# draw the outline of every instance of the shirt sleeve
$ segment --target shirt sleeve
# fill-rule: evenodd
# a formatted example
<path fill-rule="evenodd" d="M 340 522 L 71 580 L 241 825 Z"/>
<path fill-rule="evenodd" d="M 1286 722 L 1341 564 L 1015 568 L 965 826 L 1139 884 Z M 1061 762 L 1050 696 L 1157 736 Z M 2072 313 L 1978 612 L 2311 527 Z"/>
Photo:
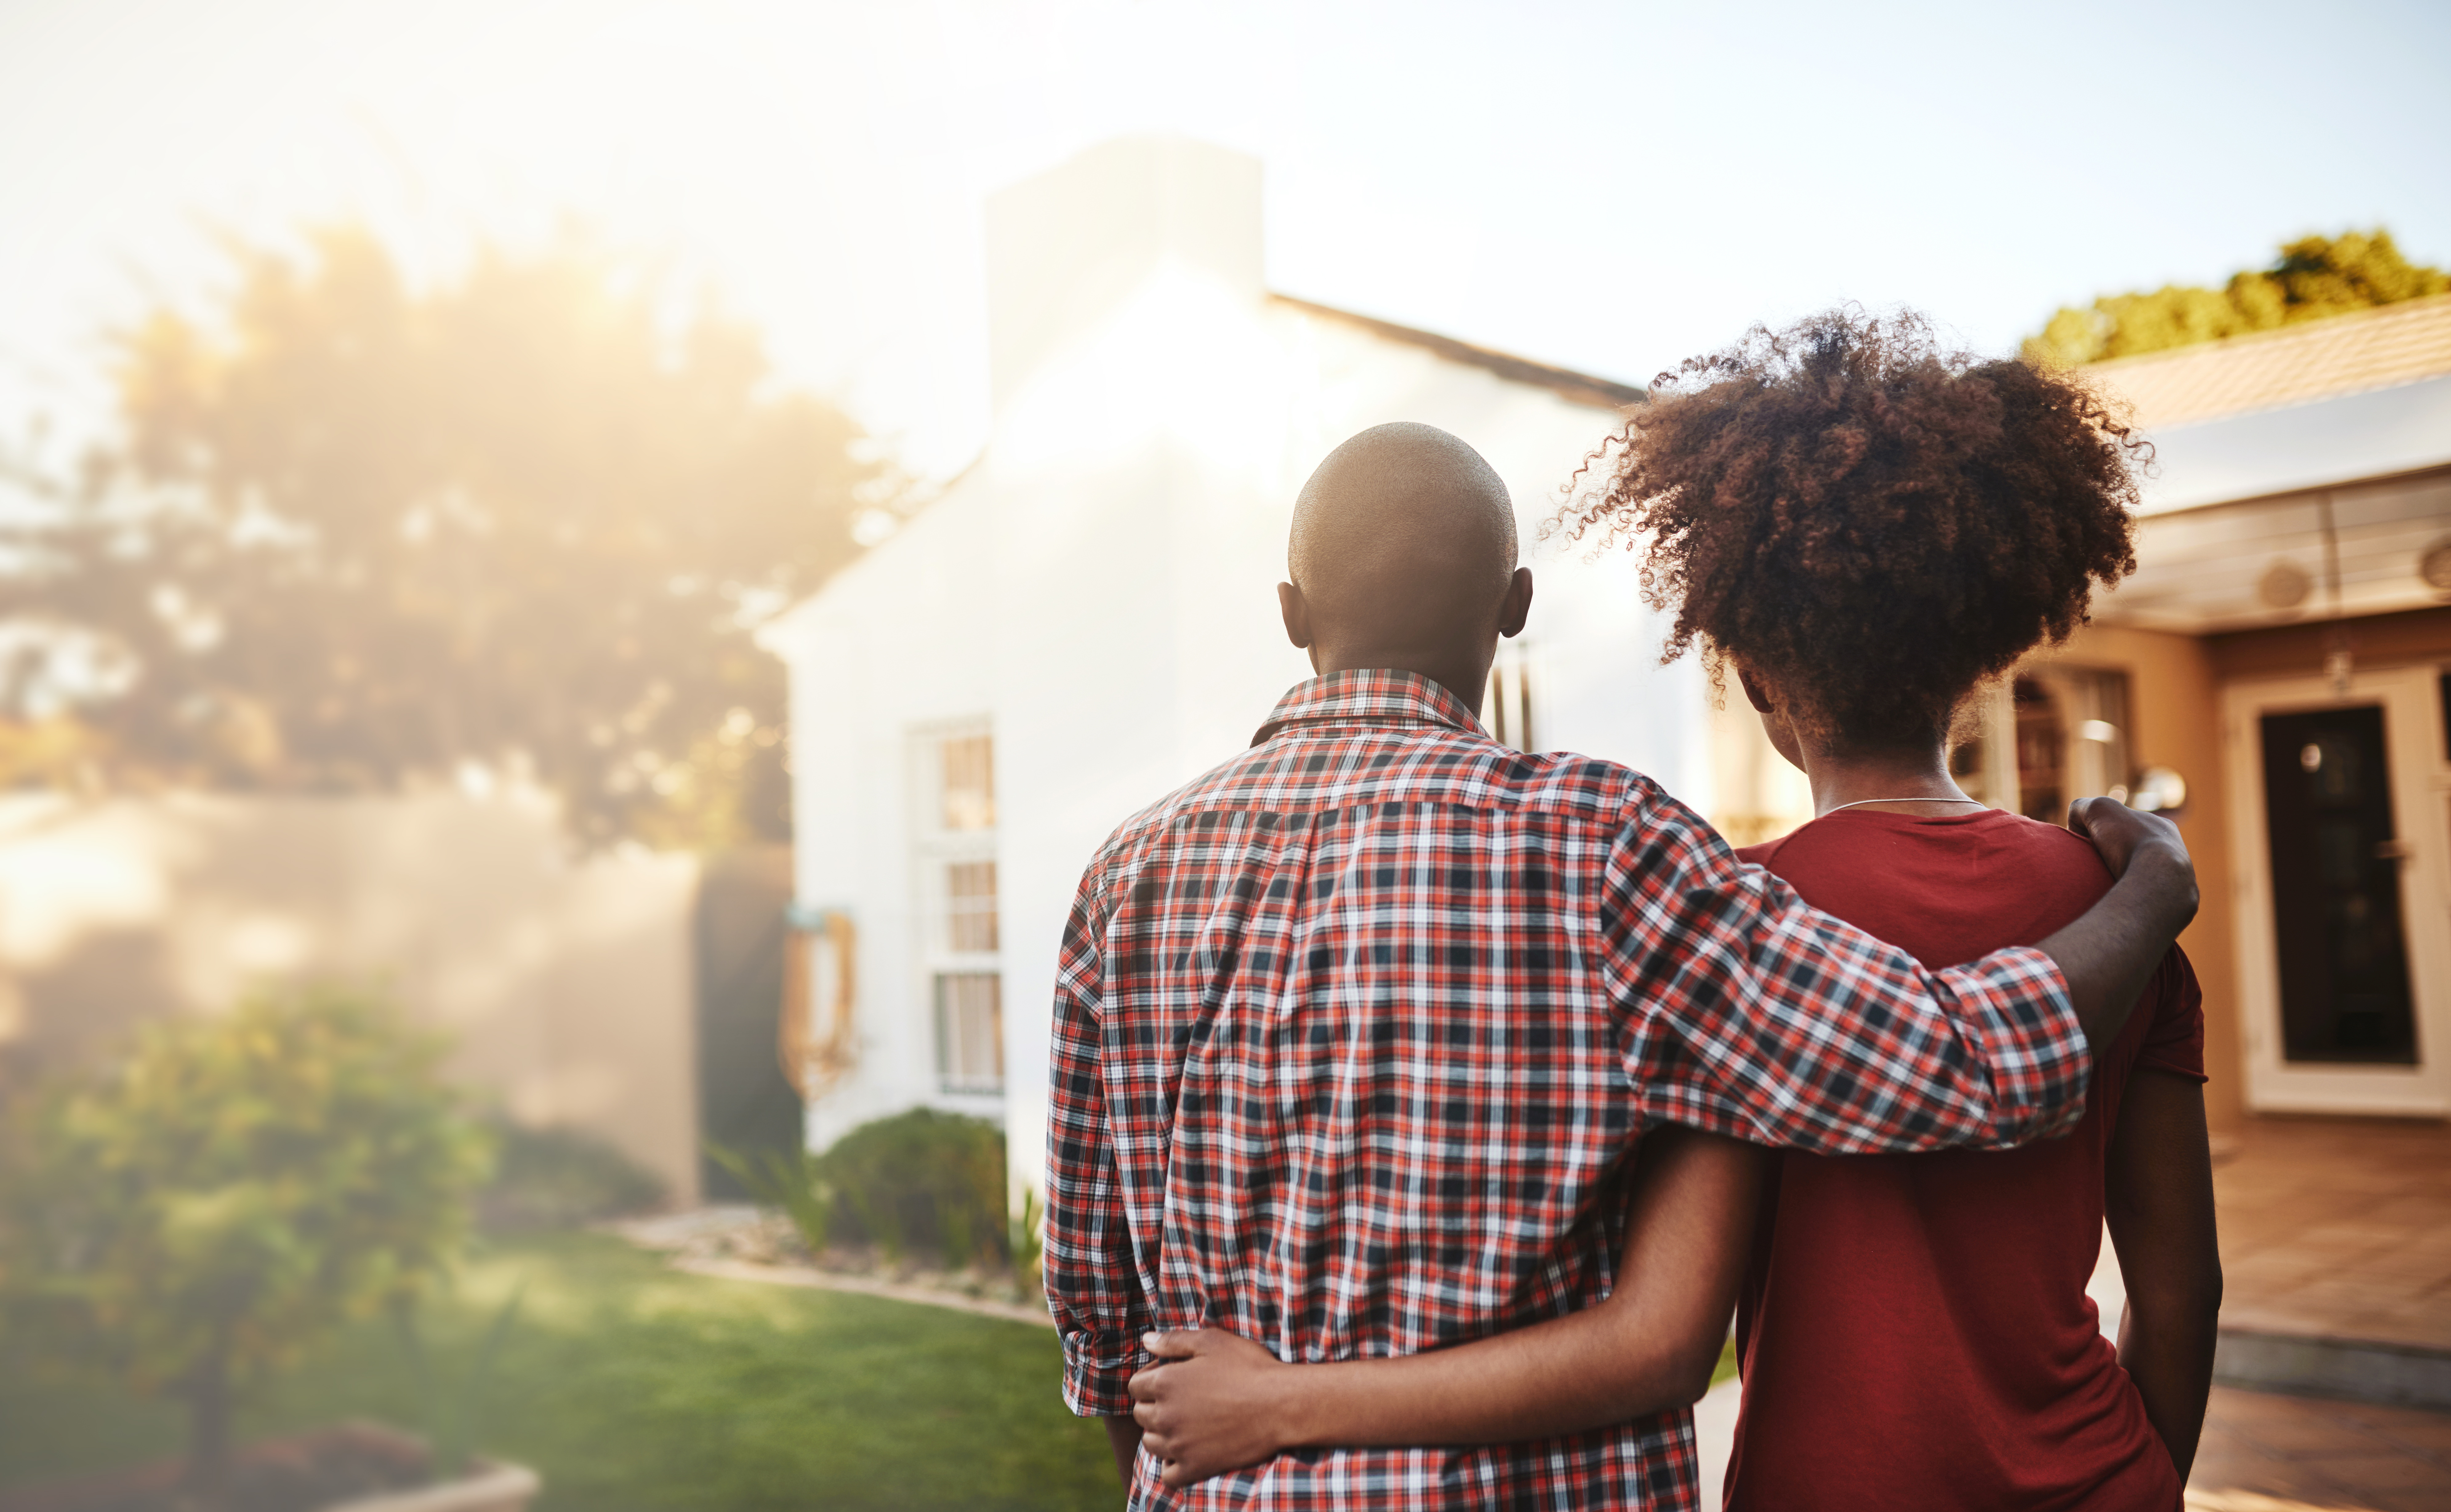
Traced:
<path fill-rule="evenodd" d="M 2166 956 L 2148 987 L 2144 1005 L 2137 1011 L 2150 1011 L 2152 1017 L 2136 1066 L 2180 1076 L 2201 1083 L 2208 1081 L 2205 1062 L 2205 1024 L 2202 992 L 2186 953 L 2174 945 Z"/>
<path fill-rule="evenodd" d="M 1148 1327 L 1149 1312 L 1139 1279 L 1106 1101 L 1102 1070 L 1103 965 L 1099 943 L 1097 868 L 1085 878 L 1066 928 L 1059 958 L 1053 1007 L 1043 1273 L 1049 1308 L 1060 1333 L 1065 1358 L 1065 1401 L 1081 1416 L 1125 1416 L 1132 1410 L 1127 1384 L 1139 1361 L 1139 1337 Z"/>
<path fill-rule="evenodd" d="M 2056 963 L 2030 947 L 2000 951 L 1970 965 L 1928 972 L 1910 955 L 1809 906 L 1778 877 L 1739 860 L 1699 816 L 1656 792 L 1619 835 L 1607 859 L 1600 924 L 1613 993 L 1624 1019 L 1624 1058 L 1643 1125 L 1675 1122 L 1771 1146 L 1829 1154 L 1915 1151 L 1947 1147 L 2005 1148 L 2068 1131 L 2083 1118 L 2092 1059 Z"/>

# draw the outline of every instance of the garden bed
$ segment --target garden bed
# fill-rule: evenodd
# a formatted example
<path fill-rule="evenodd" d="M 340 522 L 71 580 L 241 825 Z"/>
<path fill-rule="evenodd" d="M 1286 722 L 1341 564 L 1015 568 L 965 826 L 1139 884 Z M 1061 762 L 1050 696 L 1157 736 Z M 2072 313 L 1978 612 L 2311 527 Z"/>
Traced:
<path fill-rule="evenodd" d="M 1041 1290 L 1005 1268 L 948 1269 L 907 1257 L 897 1260 L 872 1246 L 833 1246 L 813 1256 L 791 1223 L 776 1212 L 745 1206 L 716 1206 L 662 1216 L 616 1222 L 606 1227 L 640 1247 L 662 1254 L 677 1269 L 726 1279 L 757 1281 L 881 1297 L 1051 1326 Z"/>

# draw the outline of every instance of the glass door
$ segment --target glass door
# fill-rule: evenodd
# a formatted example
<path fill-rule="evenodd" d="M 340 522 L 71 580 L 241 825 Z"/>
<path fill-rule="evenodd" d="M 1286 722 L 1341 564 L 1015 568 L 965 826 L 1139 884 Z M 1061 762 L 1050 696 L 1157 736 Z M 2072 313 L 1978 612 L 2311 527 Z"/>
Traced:
<path fill-rule="evenodd" d="M 2451 789 L 2451 748 L 2446 748 L 2438 668 L 2359 673 L 2343 691 L 2323 677 L 2233 684 L 2226 695 L 2232 855 L 2239 872 L 2236 920 L 2249 1105 L 2263 1109 L 2427 1115 L 2451 1112 L 2451 863 L 2444 794 Z"/>
<path fill-rule="evenodd" d="M 2313 711 L 2266 714 L 2260 718 L 2283 1058 L 2292 1063 L 2417 1064 L 2417 1042 L 2400 872 L 2409 849 L 2397 837 L 2383 706 L 2374 703 Z"/>

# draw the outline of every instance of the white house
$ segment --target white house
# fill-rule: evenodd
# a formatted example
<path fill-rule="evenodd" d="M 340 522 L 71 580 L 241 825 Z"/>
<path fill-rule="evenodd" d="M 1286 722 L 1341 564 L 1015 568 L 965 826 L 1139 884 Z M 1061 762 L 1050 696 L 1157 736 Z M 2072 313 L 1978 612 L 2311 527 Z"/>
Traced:
<path fill-rule="evenodd" d="M 814 1148 L 862 1122 L 923 1104 L 1003 1120 L 1016 1185 L 1040 1180 L 1049 1008 L 1058 936 L 1085 861 L 1119 820 L 1244 747 L 1279 697 L 1311 672 L 1282 634 L 1275 602 L 1293 496 L 1324 454 L 1356 430 L 1400 418 L 1446 427 L 1484 453 L 1513 489 L 1538 592 L 1528 631 L 1504 649 L 1486 722 L 1510 744 L 1600 754 L 1639 767 L 1740 833 L 1755 815 L 1800 807 L 1745 721 L 1714 715 L 1694 665 L 1658 666 L 1664 626 L 1640 605 L 1629 557 L 1538 543 L 1539 528 L 1582 459 L 1617 426 L 1636 389 L 1267 292 L 1263 282 L 1260 164 L 1233 151 L 1176 138 L 1111 142 L 990 199 L 986 218 L 995 423 L 982 457 L 937 501 L 762 634 L 790 668 L 806 1023 L 798 1024 Z"/>

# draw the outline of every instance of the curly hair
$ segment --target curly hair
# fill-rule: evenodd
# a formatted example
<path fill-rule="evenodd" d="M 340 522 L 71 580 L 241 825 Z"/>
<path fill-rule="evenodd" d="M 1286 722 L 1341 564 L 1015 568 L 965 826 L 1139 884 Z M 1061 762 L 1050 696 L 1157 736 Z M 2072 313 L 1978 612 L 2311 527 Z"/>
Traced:
<path fill-rule="evenodd" d="M 1637 549 L 1645 601 L 1676 615 L 1663 663 L 1701 645 L 1716 687 L 1730 658 L 1774 686 L 1801 736 L 1844 747 L 1886 748 L 1946 736 L 1952 713 L 1972 688 L 2041 643 L 2062 640 L 2086 619 L 2092 582 L 2113 583 L 2134 568 L 2130 513 L 2151 450 L 2109 403 L 2069 373 L 1942 350 L 1927 319 L 1910 311 L 1877 319 L 1846 305 L 1776 331 L 1757 325 L 1737 344 L 1658 375 L 1652 397 L 1583 466 L 1597 486 L 1568 499 L 1548 530 Z"/>

